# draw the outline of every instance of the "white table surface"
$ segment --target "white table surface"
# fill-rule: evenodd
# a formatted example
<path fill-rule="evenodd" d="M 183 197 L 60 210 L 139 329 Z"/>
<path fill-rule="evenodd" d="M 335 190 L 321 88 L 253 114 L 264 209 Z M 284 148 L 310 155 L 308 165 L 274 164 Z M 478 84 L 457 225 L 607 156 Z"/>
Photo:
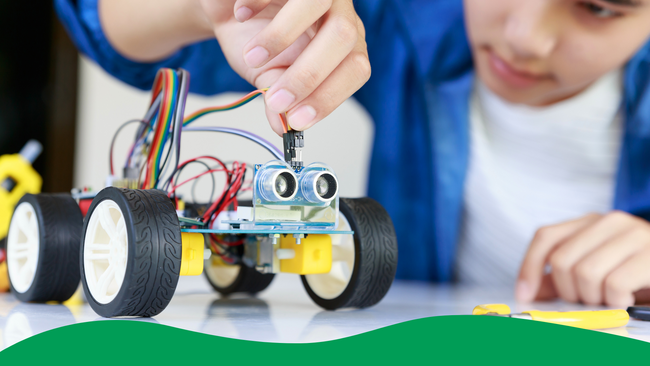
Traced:
<path fill-rule="evenodd" d="M 511 288 L 492 289 L 434 285 L 416 282 L 395 282 L 384 300 L 374 307 L 362 310 L 324 311 L 312 302 L 305 292 L 298 276 L 279 274 L 271 286 L 256 298 L 242 296 L 223 300 L 211 288 L 203 277 L 182 277 L 173 300 L 164 312 L 152 319 L 141 319 L 175 327 L 209 334 L 240 339 L 275 342 L 310 342 L 330 340 L 346 337 L 402 322 L 419 318 L 441 315 L 469 314 L 475 305 L 490 303 L 507 303 L 513 311 L 537 310 L 576 310 L 597 308 L 559 302 L 516 305 Z M 0 350 L 32 335 L 69 324 L 102 319 L 87 305 L 68 307 L 61 305 L 29 304 L 20 303 L 10 294 L 0 294 Z M 613 329 L 609 332 L 650 342 L 650 322 L 632 321 L 624 328 Z"/>

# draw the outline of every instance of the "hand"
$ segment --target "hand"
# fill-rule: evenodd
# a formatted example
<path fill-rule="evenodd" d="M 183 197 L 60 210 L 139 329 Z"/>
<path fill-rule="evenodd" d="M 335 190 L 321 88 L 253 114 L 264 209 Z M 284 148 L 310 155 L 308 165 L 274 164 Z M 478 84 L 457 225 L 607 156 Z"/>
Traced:
<path fill-rule="evenodd" d="M 591 214 L 575 220 L 539 229 L 532 240 L 522 265 L 516 290 L 517 300 L 522 301 L 544 300 L 559 297 L 569 302 L 581 302 L 592 305 L 604 304 L 616 307 L 623 307 L 650 300 L 650 223 L 644 220 L 620 211 L 614 211 L 605 215 Z M 550 265 L 551 273 L 545 274 L 546 264 Z"/>
<path fill-rule="evenodd" d="M 365 29 L 355 11 L 351 0 L 200 0 L 200 4 L 212 25 L 217 39 L 231 67 L 244 78 L 258 88 L 270 87 L 266 95 L 267 116 L 275 132 L 282 135 L 282 127 L 278 113 L 287 112 L 288 121 L 292 128 L 303 130 L 309 128 L 329 114 L 363 85 L 370 78 L 370 67 L 365 40 Z"/>

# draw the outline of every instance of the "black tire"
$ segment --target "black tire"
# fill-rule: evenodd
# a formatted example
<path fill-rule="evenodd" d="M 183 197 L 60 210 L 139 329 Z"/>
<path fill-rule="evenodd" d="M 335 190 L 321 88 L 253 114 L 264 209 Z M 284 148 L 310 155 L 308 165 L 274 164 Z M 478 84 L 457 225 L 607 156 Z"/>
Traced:
<path fill-rule="evenodd" d="M 212 287 L 220 294 L 226 296 L 237 293 L 246 293 L 254 295 L 266 289 L 271 283 L 274 277 L 274 274 L 262 274 L 255 269 L 242 264 L 236 266 L 240 268 L 238 275 L 230 285 L 223 287 L 214 282 L 212 278 L 209 275 L 207 270 L 204 270 L 204 275 Z"/>
<path fill-rule="evenodd" d="M 28 203 L 33 207 L 36 214 L 39 232 L 39 255 L 33 282 L 25 292 L 19 293 L 11 283 L 12 291 L 18 300 L 25 302 L 44 302 L 53 301 L 62 302 L 68 300 L 78 288 L 80 279 L 80 272 L 78 259 L 83 219 L 79 206 L 71 196 L 66 194 L 41 194 L 37 195 L 25 194 L 18 203 L 16 207 L 24 202 Z"/>
<path fill-rule="evenodd" d="M 88 302 L 96 313 L 104 317 L 128 316 L 151 317 L 163 311 L 172 299 L 178 282 L 181 264 L 182 247 L 180 226 L 174 206 L 164 192 L 157 190 L 136 190 L 108 187 L 101 191 L 92 202 L 83 227 L 83 239 L 81 243 L 80 258 L 78 253 L 77 261 L 81 263 L 82 282 Z M 92 295 L 88 287 L 84 265 L 84 244 L 89 222 L 95 208 L 104 200 L 113 200 L 119 207 L 125 220 L 128 242 L 128 256 L 125 275 L 121 286 L 112 300 L 105 304 L 99 303 Z"/>
<path fill-rule="evenodd" d="M 318 296 L 311 288 L 304 275 L 301 278 L 306 291 L 315 303 L 328 310 L 335 310 L 341 308 L 364 308 L 372 306 L 381 301 L 388 291 L 394 279 L 397 267 L 398 253 L 397 239 L 392 221 L 384 208 L 377 202 L 370 198 L 347 199 L 340 198 L 340 214 L 344 215 L 354 233 L 355 258 L 354 266 L 350 280 L 346 288 L 339 296 L 332 299 L 325 299 Z"/>

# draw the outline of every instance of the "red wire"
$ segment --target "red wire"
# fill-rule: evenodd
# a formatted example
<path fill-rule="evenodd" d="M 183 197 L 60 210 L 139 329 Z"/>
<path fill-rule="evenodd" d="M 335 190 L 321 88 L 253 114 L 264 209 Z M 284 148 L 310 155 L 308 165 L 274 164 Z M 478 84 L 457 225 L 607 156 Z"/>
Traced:
<path fill-rule="evenodd" d="M 210 243 L 210 244 L 214 253 L 218 255 L 225 261 L 230 264 L 234 263 L 234 261 L 226 256 L 225 253 L 221 253 L 213 242 Z"/>
<path fill-rule="evenodd" d="M 216 172 L 220 172 L 225 171 L 222 169 L 213 169 L 201 173 L 186 180 L 174 186 L 173 186 L 172 190 L 167 194 L 170 198 L 172 195 L 176 190 L 176 189 L 185 184 L 202 176 Z"/>
<path fill-rule="evenodd" d="M 242 239 L 232 242 L 227 242 L 220 239 L 214 234 L 211 234 L 213 240 L 222 245 L 231 246 L 236 246 L 241 245 L 244 243 L 245 239 L 242 238 Z"/>
<path fill-rule="evenodd" d="M 223 194 L 209 207 L 204 216 L 204 220 L 211 225 L 221 211 L 235 201 L 236 203 L 236 194 L 241 187 L 244 174 L 246 170 L 246 164 L 240 164 L 234 161 L 233 165 L 231 178 L 228 182 Z M 215 211 L 211 216 L 207 216 L 217 207 L 223 198 L 223 202 L 218 211 Z"/>
<path fill-rule="evenodd" d="M 220 160 L 214 157 L 210 156 L 201 156 L 187 160 L 180 164 L 178 168 L 180 169 L 181 168 L 185 165 L 191 162 L 196 161 L 200 159 L 208 159 L 218 162 L 224 170 L 228 171 L 228 169 L 224 163 Z"/>

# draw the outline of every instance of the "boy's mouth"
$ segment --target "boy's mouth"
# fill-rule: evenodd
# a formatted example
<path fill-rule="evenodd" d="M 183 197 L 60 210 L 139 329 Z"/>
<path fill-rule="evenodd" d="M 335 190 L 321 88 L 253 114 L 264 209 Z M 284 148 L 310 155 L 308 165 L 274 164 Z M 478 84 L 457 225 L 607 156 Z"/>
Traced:
<path fill-rule="evenodd" d="M 492 50 L 488 49 L 487 51 L 488 61 L 492 73 L 509 86 L 520 89 L 523 89 L 531 87 L 543 81 L 549 80 L 553 77 L 548 74 L 539 74 L 517 69 L 500 57 Z"/>

